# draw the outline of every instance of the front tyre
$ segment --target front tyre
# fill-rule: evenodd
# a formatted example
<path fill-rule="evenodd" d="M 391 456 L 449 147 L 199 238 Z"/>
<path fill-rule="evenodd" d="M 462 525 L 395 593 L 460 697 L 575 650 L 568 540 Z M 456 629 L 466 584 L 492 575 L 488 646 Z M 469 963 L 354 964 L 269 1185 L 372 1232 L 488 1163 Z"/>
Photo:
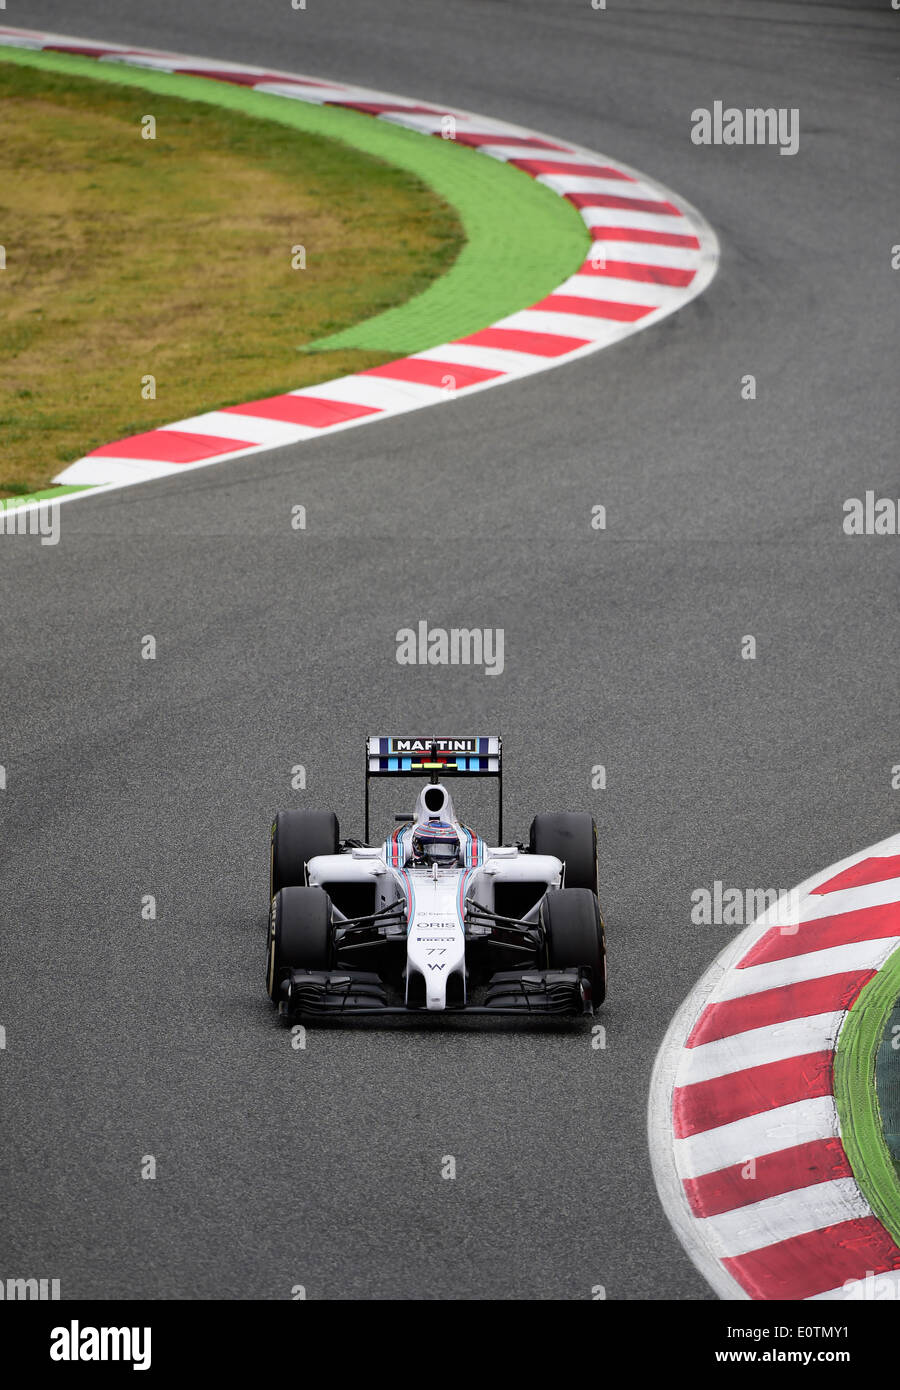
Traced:
<path fill-rule="evenodd" d="M 279 1003 L 281 982 L 293 970 L 302 969 L 327 971 L 332 967 L 334 955 L 333 912 L 331 900 L 323 889 L 316 887 L 294 887 L 286 887 L 274 895 L 271 902 L 267 948 L 266 984 L 268 993 L 273 1002 Z"/>
<path fill-rule="evenodd" d="M 541 904 L 539 918 L 544 934 L 547 968 L 561 970 L 579 968 L 589 972 L 592 986 L 592 1001 L 595 1006 L 603 1003 L 606 994 L 607 974 L 605 930 L 596 895 L 584 887 L 549 891 Z"/>
<path fill-rule="evenodd" d="M 595 823 L 588 813 L 559 812 L 538 814 L 532 821 L 530 832 L 530 849 L 532 853 L 554 856 L 565 863 L 565 889 L 587 889 L 596 895 L 598 891 L 597 832 Z"/>
<path fill-rule="evenodd" d="M 318 855 L 337 853 L 339 848 L 339 827 L 336 815 L 333 811 L 290 810 L 277 813 L 272 826 L 270 860 L 270 899 L 283 888 L 307 884 L 306 867 L 309 860 Z"/>

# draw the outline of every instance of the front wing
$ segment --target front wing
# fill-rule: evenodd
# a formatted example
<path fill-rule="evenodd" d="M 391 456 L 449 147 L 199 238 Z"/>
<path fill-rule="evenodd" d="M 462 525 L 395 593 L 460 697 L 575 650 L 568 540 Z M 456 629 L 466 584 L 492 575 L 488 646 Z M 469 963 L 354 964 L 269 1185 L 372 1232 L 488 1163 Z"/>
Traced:
<path fill-rule="evenodd" d="M 283 979 L 278 1005 L 281 1016 L 286 1019 L 347 1015 L 402 1015 L 425 1014 L 437 1018 L 444 1014 L 593 1016 L 593 1006 L 590 978 L 580 969 L 554 970 L 531 970 L 498 972 L 489 979 L 484 1003 L 451 1005 L 440 1011 L 429 1010 L 423 1005 L 390 1004 L 382 978 L 375 973 L 349 970 L 316 971 L 295 969 Z"/>

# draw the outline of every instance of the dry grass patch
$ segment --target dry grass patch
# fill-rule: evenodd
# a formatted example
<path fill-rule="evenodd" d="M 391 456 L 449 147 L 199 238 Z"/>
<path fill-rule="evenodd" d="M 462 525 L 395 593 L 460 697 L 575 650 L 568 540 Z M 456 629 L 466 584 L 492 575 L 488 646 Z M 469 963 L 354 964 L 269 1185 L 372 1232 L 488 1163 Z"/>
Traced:
<path fill-rule="evenodd" d="M 411 298 L 451 265 L 464 239 L 454 211 L 414 177 L 337 142 L 211 106 L 0 62 L 0 241 L 6 250 L 6 269 L 0 273 L 3 331 L 0 340 L 0 496 L 44 488 L 63 465 L 108 441 L 224 405 L 311 384 L 387 360 L 392 353 L 302 352 L 302 346 Z M 306 270 L 292 269 L 291 247 L 306 248 Z M 142 116 L 156 118 L 156 140 L 142 139 Z M 155 377 L 156 399 L 142 399 L 142 378 Z"/>

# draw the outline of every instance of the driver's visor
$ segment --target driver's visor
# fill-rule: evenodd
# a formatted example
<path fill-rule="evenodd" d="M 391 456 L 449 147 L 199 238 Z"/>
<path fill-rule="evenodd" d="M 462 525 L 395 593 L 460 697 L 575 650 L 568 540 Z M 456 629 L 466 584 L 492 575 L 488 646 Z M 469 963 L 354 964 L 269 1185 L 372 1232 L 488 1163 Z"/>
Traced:
<path fill-rule="evenodd" d="M 459 855 L 459 842 L 446 840 L 430 841 L 425 840 L 422 844 L 422 853 L 429 861 L 438 864 L 455 862 Z"/>

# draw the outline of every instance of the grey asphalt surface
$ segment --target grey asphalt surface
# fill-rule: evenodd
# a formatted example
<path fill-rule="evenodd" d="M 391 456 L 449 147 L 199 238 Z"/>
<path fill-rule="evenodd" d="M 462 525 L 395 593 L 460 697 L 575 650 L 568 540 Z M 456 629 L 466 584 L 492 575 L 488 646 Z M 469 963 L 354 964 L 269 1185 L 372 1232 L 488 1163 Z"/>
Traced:
<path fill-rule="evenodd" d="M 700 207 L 722 238 L 722 268 L 707 294 L 653 329 L 580 363 L 434 410 L 63 508 L 60 545 L 7 537 L 0 542 L 3 925 L 2 1179 L 9 1212 L 0 1241 L 2 1276 L 60 1277 L 64 1297 L 285 1299 L 301 1283 L 310 1298 L 587 1299 L 601 1283 L 612 1300 L 712 1297 L 669 1229 L 652 1184 L 644 1127 L 649 1071 L 669 1018 L 731 930 L 690 925 L 690 893 L 700 886 L 783 887 L 896 829 L 898 538 L 845 538 L 841 503 L 866 489 L 897 497 L 897 385 L 900 189 L 895 175 L 899 16 L 887 4 L 611 2 L 605 13 L 582 4 L 342 0 L 296 12 L 283 0 L 201 5 L 191 0 L 33 0 L 6 11 L 4 22 L 320 73 L 509 118 L 610 153 L 659 178 Z M 542 1030 L 476 1025 L 311 1030 L 303 1051 L 275 1021 L 263 989 L 267 830 L 277 806 L 334 806 L 345 834 L 362 833 L 362 735 L 429 727 L 504 733 L 509 832 L 523 835 L 535 810 L 568 807 L 597 815 L 611 958 L 605 1050 L 580 1026 Z M 495 679 L 467 669 L 398 667 L 394 632 L 416 621 L 506 629 L 506 671 Z M 800 108 L 801 152 L 692 146 L 689 113 L 714 102 Z M 307 766 L 307 792 L 289 790 L 294 764 Z M 607 532 L 590 529 L 591 506 L 607 506 Z M 757 376 L 758 400 L 740 399 L 744 373 Z M 739 659 L 743 635 L 756 635 L 757 660 Z M 607 790 L 590 790 L 594 764 L 606 764 Z M 139 659 L 144 634 L 156 636 L 156 662 Z M 307 532 L 290 529 L 295 503 L 308 510 Z M 156 1181 L 140 1179 L 142 1155 L 156 1156 Z M 142 921 L 141 895 L 153 893 L 159 915 Z M 456 1181 L 441 1179 L 443 1156 L 456 1157 Z"/>

